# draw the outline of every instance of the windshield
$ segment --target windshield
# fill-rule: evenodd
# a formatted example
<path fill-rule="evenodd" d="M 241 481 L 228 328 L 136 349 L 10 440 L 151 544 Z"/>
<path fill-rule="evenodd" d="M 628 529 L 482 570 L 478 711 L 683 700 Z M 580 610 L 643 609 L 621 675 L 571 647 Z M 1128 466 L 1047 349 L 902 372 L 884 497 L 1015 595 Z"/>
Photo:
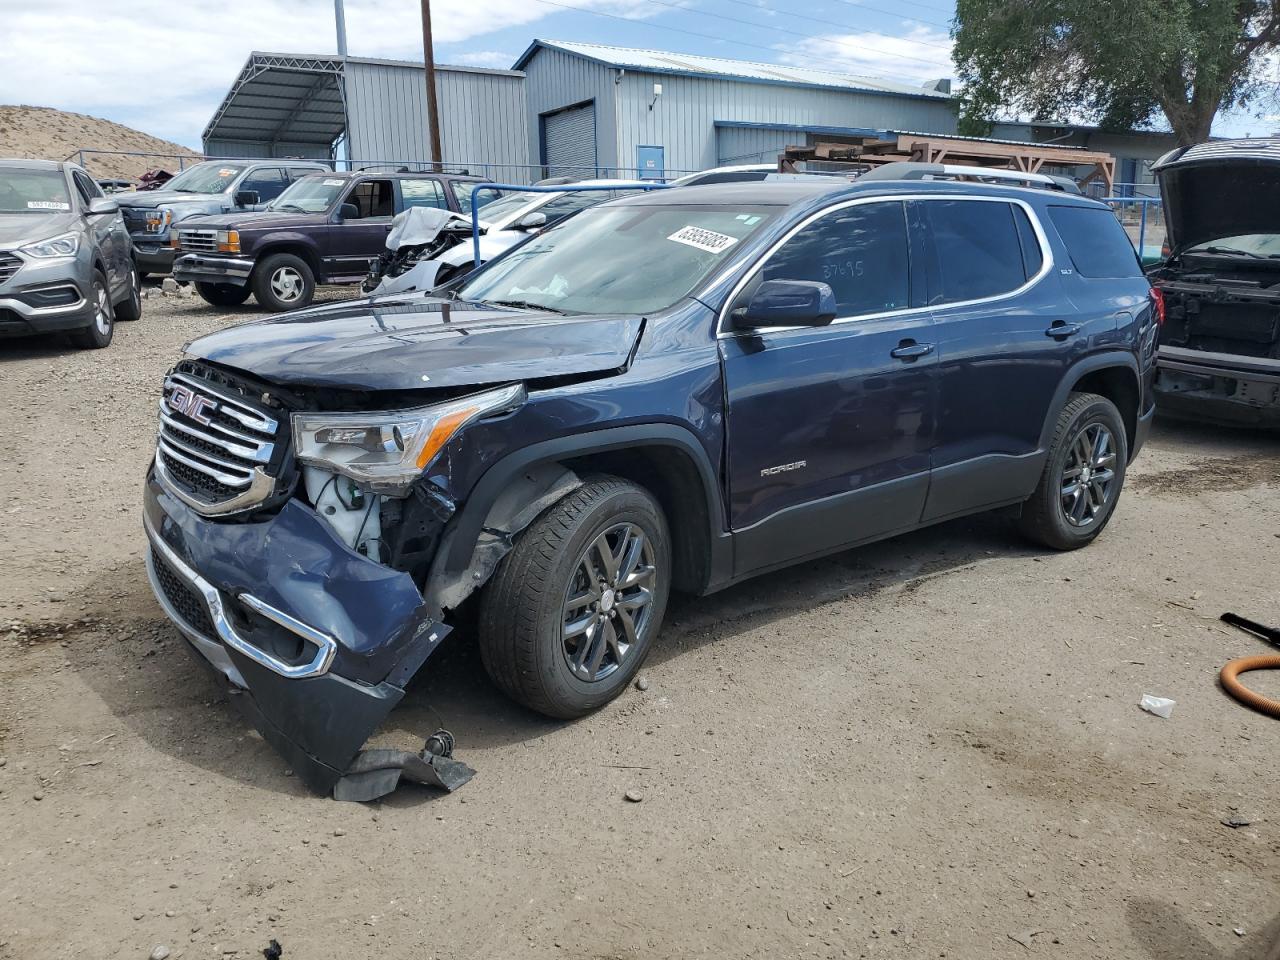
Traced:
<path fill-rule="evenodd" d="M 1236 255 L 1265 259 L 1280 259 L 1280 234 L 1248 234 L 1226 237 L 1199 244 L 1190 248 L 1185 252 Z"/>
<path fill-rule="evenodd" d="M 0 172 L 0 213 L 52 213 L 68 211 L 72 208 L 65 178 L 61 171 L 3 168 Z"/>
<path fill-rule="evenodd" d="M 459 204 L 459 208 L 465 212 L 470 212 L 471 197 L 476 191 L 477 184 L 469 181 L 451 181 L 451 186 Z M 486 187 L 479 191 L 478 206 L 485 209 L 504 195 L 494 187 Z"/>
<path fill-rule="evenodd" d="M 513 215 L 518 211 L 547 194 L 520 192 L 506 195 L 484 206 L 484 218 L 486 222 L 497 224 Z M 463 208 L 469 212 L 469 205 Z"/>
<path fill-rule="evenodd" d="M 776 208 L 759 206 L 644 206 L 592 207 L 563 224 L 536 237 L 495 262 L 458 291 L 461 299 L 550 309 L 557 312 L 605 314 L 622 313 L 643 314 L 667 308 L 685 296 L 747 237 L 773 218 Z"/>
<path fill-rule="evenodd" d="M 267 210 L 309 213 L 321 213 L 329 209 L 350 181 L 346 178 L 317 176 L 304 178 L 294 182 L 278 197 L 268 205 Z"/>
<path fill-rule="evenodd" d="M 244 169 L 243 165 L 226 164 L 217 162 L 210 162 L 197 165 L 179 174 L 164 185 L 163 190 L 207 194 L 220 193 L 227 189 L 235 179 Z"/>

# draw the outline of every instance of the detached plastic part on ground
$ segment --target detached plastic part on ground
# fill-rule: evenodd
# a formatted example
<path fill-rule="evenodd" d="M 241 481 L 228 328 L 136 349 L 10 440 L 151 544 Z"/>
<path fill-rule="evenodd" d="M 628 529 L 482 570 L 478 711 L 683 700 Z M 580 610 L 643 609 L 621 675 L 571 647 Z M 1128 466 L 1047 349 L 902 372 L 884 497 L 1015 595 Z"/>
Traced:
<path fill-rule="evenodd" d="M 417 754 L 391 749 L 368 749 L 360 752 L 334 787 L 333 796 L 335 800 L 359 802 L 372 801 L 393 792 L 403 779 L 452 792 L 467 783 L 476 773 L 467 764 L 452 758 L 454 739 L 448 731 L 439 730 L 428 739 L 422 751 Z"/>

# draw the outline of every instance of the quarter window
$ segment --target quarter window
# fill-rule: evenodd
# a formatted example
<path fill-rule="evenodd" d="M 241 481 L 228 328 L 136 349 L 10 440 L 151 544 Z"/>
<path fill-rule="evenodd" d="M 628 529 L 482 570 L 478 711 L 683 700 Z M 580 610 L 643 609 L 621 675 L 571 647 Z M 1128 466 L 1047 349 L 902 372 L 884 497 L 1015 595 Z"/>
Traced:
<path fill-rule="evenodd" d="M 931 296 L 931 304 L 953 303 L 987 298 L 1008 293 L 1022 286 L 1027 280 L 1027 266 L 1015 212 L 1022 213 L 1011 203 L 973 200 L 930 200 L 923 203 L 925 214 L 932 233 L 937 266 L 937 282 Z"/>
<path fill-rule="evenodd" d="M 1052 220 L 1065 245 L 1078 274 L 1087 278 L 1134 278 L 1143 276 L 1141 265 L 1133 245 L 1112 211 L 1101 207 L 1055 205 L 1049 208 Z"/>
<path fill-rule="evenodd" d="M 404 208 L 420 207 L 447 208 L 447 202 L 441 185 L 438 181 L 430 179 L 405 179 L 400 182 Z"/>
<path fill-rule="evenodd" d="M 903 309 L 909 306 L 909 263 L 907 231 L 903 204 L 899 202 L 881 202 L 855 205 L 838 210 L 801 229 L 768 259 L 761 274 L 763 280 L 801 280 L 826 282 L 835 294 L 841 318 Z"/>

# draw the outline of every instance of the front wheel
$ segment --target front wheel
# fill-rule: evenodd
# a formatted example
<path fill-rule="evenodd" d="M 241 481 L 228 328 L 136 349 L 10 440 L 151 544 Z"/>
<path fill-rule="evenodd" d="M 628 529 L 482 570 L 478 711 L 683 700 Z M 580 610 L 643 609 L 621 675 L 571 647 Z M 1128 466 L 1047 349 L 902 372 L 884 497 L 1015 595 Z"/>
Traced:
<path fill-rule="evenodd" d="M 1085 546 L 1099 535 L 1113 514 L 1123 486 L 1128 456 L 1127 439 L 1123 421 L 1117 408 L 1109 399 L 1095 394 L 1075 393 L 1060 413 L 1044 469 L 1036 490 L 1023 506 L 1020 524 L 1022 532 L 1033 541 L 1053 549 L 1070 550 Z"/>
<path fill-rule="evenodd" d="M 211 305 L 222 307 L 230 307 L 242 305 L 248 298 L 251 292 L 247 286 L 239 286 L 234 284 L 224 283 L 196 282 L 194 285 L 199 296 Z"/>
<path fill-rule="evenodd" d="M 305 260 L 292 254 L 282 253 L 268 256 L 256 267 L 252 276 L 253 292 L 259 304 L 268 309 L 277 312 L 303 308 L 311 303 L 315 292 L 315 278 L 312 270 Z"/>
<path fill-rule="evenodd" d="M 112 341 L 114 329 L 114 312 L 105 275 L 99 271 L 95 271 L 92 282 L 93 313 L 90 325 L 86 328 L 70 334 L 70 340 L 77 347 L 84 349 L 101 349 L 107 347 Z"/>
<path fill-rule="evenodd" d="M 142 315 L 142 300 L 140 275 L 136 265 L 131 260 L 128 281 L 128 289 L 127 296 L 115 306 L 115 320 L 120 321 L 138 321 Z"/>
<path fill-rule="evenodd" d="M 487 586 L 481 602 L 479 636 L 482 659 L 491 679 L 513 699 L 549 717 L 568 719 L 583 716 L 618 696 L 638 671 L 660 627 L 668 595 L 670 576 L 669 534 L 661 508 L 646 490 L 621 478 L 604 476 L 594 478 L 550 508 L 524 531 Z"/>

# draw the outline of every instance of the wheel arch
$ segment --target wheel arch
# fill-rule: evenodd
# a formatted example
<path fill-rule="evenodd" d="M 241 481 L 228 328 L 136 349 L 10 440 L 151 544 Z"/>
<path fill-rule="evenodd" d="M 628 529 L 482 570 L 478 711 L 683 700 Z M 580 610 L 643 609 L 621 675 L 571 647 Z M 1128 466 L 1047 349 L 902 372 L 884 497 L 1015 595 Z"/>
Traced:
<path fill-rule="evenodd" d="M 266 237 L 255 246 L 255 268 L 272 255 L 285 253 L 294 255 L 305 261 L 312 271 L 316 282 L 320 282 L 323 272 L 319 251 L 314 244 L 298 236 L 288 235 L 280 235 Z"/>
<path fill-rule="evenodd" d="M 1137 360 L 1131 354 L 1117 351 L 1086 357 L 1071 367 L 1059 386 L 1041 435 L 1041 449 L 1047 449 L 1060 413 L 1075 392 L 1094 393 L 1107 398 L 1117 406 L 1124 424 L 1129 455 L 1132 459 L 1138 428 L 1139 409 L 1141 398 L 1141 383 Z"/>
<path fill-rule="evenodd" d="M 429 578 L 428 597 L 449 608 L 486 581 L 514 537 L 548 506 L 582 483 L 581 477 L 594 473 L 606 473 L 626 478 L 650 491 L 662 507 L 672 531 L 673 584 L 683 591 L 701 594 L 729 576 L 731 565 L 729 539 L 723 528 L 723 510 L 717 474 L 698 439 L 686 428 L 669 424 L 650 424 L 594 431 L 537 443 L 513 452 L 489 468 L 465 500 L 443 542 Z M 518 508 L 509 493 L 524 483 L 553 497 L 532 515 Z M 506 545 L 497 555 L 483 543 L 481 536 L 499 530 Z"/>

